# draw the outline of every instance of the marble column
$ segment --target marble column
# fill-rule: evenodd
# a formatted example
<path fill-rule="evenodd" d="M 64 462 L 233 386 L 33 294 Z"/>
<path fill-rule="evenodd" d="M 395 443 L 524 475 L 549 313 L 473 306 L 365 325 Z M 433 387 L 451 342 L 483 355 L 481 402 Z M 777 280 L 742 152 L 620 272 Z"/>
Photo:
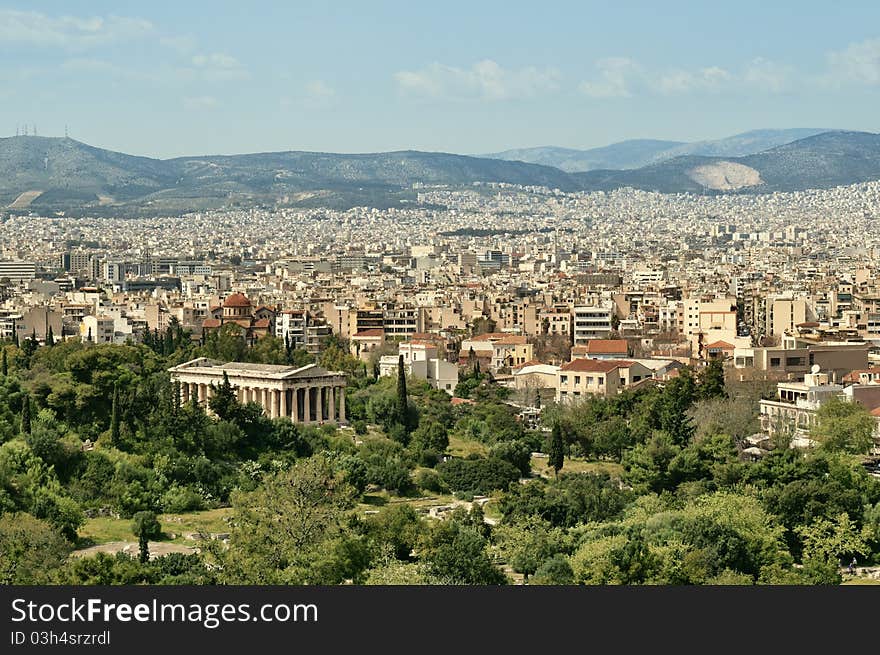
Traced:
<path fill-rule="evenodd" d="M 300 422 L 299 401 L 299 394 L 300 390 L 298 387 L 294 387 L 292 391 L 292 407 L 291 418 L 294 423 Z"/>
<path fill-rule="evenodd" d="M 198 384 L 198 400 L 200 404 L 204 404 L 206 400 L 207 396 L 206 389 L 206 384 Z"/>
<path fill-rule="evenodd" d="M 260 403 L 263 408 L 265 414 L 269 417 L 270 411 L 269 398 L 268 389 L 263 388 L 258 391 L 260 391 L 261 401 Z"/>
<path fill-rule="evenodd" d="M 273 419 L 278 417 L 278 404 L 277 391 L 273 389 L 269 390 L 270 404 L 270 412 L 269 416 Z"/>
<path fill-rule="evenodd" d="M 345 403 L 345 387 L 341 386 L 339 390 L 340 394 L 339 419 L 339 423 L 346 422 Z"/>
<path fill-rule="evenodd" d="M 311 391 L 311 387 L 304 387 L 304 410 L 303 423 L 311 423 L 311 410 L 310 406 L 311 398 L 310 400 Z"/>
<path fill-rule="evenodd" d="M 329 420 L 333 422 L 337 422 L 336 411 L 335 395 L 336 391 L 334 387 L 328 387 L 329 395 Z"/>
<path fill-rule="evenodd" d="M 280 417 L 288 417 L 287 398 L 287 391 L 283 388 L 279 391 L 280 399 Z"/>

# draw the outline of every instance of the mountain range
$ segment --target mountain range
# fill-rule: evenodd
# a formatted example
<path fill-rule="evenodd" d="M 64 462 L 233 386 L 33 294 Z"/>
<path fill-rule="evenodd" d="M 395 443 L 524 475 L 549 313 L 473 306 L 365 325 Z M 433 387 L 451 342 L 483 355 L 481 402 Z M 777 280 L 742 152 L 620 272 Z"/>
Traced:
<path fill-rule="evenodd" d="M 599 169 L 634 169 L 682 156 L 742 157 L 757 153 L 771 148 L 832 130 L 816 128 L 793 128 L 753 130 L 722 139 L 691 142 L 685 142 L 643 139 L 628 140 L 597 148 L 581 150 L 551 146 L 517 149 L 480 156 L 489 158 L 540 164 L 555 167 L 568 172 L 583 172 Z"/>
<path fill-rule="evenodd" d="M 164 160 L 134 156 L 93 147 L 66 137 L 17 136 L 0 139 L 0 212 L 64 212 L 71 215 L 148 216 L 223 207 L 284 206 L 346 208 L 359 205 L 376 207 L 401 206 L 416 199 L 415 185 L 471 186 L 481 181 L 556 188 L 565 191 L 598 191 L 627 187 L 664 192 L 755 193 L 823 188 L 880 179 L 880 134 L 830 130 L 742 156 L 683 154 L 635 168 L 610 168 L 571 173 L 548 165 L 444 153 L 409 151 L 367 154 L 339 154 L 295 151 L 251 154 L 184 157 Z M 699 152 L 740 152 L 760 147 L 762 139 L 782 137 L 748 132 L 725 142 L 702 142 Z M 634 150 L 664 152 L 684 146 L 655 141 L 637 142 Z M 610 146 L 623 159 L 626 148 Z"/>

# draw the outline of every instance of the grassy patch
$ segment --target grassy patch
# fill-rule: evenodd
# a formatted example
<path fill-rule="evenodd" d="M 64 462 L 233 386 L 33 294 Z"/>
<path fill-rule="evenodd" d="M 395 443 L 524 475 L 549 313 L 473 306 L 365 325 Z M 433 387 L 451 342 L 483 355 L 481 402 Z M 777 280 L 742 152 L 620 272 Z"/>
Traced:
<path fill-rule="evenodd" d="M 162 514 L 158 517 L 162 528 L 163 534 L 160 540 L 178 543 L 192 543 L 183 536 L 190 532 L 211 533 L 227 533 L 231 530 L 225 519 L 232 515 L 232 508 L 218 508 L 209 510 L 177 514 Z M 79 531 L 79 537 L 85 542 L 99 544 L 117 541 L 136 541 L 131 529 L 132 519 L 117 519 L 110 517 L 98 517 L 87 520 Z"/>
<path fill-rule="evenodd" d="M 476 441 L 462 438 L 457 436 L 450 435 L 448 452 L 455 457 L 465 457 L 475 453 L 484 456 L 488 455 L 489 449 L 486 445 Z"/>
<path fill-rule="evenodd" d="M 614 478 L 620 478 L 623 473 L 623 468 L 619 463 L 606 461 L 585 460 L 577 458 L 573 459 L 566 458 L 561 473 L 606 473 Z M 549 478 L 554 476 L 554 471 L 548 464 L 548 458 L 541 458 L 532 456 L 531 463 L 533 472 L 545 478 Z"/>

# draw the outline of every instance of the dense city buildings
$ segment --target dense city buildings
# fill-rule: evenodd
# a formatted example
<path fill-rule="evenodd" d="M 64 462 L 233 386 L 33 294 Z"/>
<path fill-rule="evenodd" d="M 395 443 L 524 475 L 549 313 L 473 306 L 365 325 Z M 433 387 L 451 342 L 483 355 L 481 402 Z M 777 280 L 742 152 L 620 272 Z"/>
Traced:
<path fill-rule="evenodd" d="M 662 380 L 674 364 L 700 367 L 717 359 L 742 379 L 752 376 L 802 385 L 814 366 L 835 385 L 846 385 L 847 376 L 880 361 L 880 240 L 870 229 L 880 212 L 880 182 L 822 190 L 761 195 L 667 195 L 630 189 L 583 194 L 505 184 L 479 184 L 459 190 L 421 185 L 413 205 L 386 209 L 250 209 L 202 212 L 145 221 L 13 214 L 6 217 L 0 264 L 0 336 L 46 340 L 51 324 L 53 338 L 108 343 L 139 342 L 175 323 L 200 343 L 222 328 L 237 330 L 250 345 L 269 335 L 316 358 L 332 337 L 346 343 L 350 353 L 383 376 L 395 373 L 398 354 L 404 354 L 407 372 L 453 394 L 460 372 L 478 368 L 515 387 L 538 381 L 562 402 L 588 394 L 612 395 L 645 379 Z M 796 403 L 794 396 L 780 392 L 778 403 Z"/>

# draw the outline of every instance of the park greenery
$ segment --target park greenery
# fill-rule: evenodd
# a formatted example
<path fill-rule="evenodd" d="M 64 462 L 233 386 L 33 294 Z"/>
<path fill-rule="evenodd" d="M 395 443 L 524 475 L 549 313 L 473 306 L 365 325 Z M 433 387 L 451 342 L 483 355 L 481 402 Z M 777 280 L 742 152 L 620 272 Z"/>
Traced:
<path fill-rule="evenodd" d="M 348 427 L 295 425 L 288 419 L 268 419 L 255 404 L 240 404 L 227 379 L 214 392 L 208 413 L 195 402 L 182 404 L 166 369 L 198 356 L 300 366 L 317 358 L 269 336 L 249 346 L 233 331 L 221 330 L 198 342 L 176 325 L 137 344 L 98 345 L 67 341 L 39 347 L 34 339 L 0 345 L 0 584 L 504 584 L 517 580 L 542 584 L 840 584 L 842 563 L 880 564 L 880 484 L 860 463 L 871 441 L 875 420 L 858 405 L 834 401 L 822 407 L 813 436 L 818 446 L 805 452 L 781 444 L 757 462 L 741 458 L 742 439 L 757 430 L 754 389 L 726 381 L 720 362 L 694 372 L 684 368 L 673 380 L 608 398 L 592 397 L 571 406 L 544 405 L 539 428 L 528 429 L 509 402 L 508 392 L 475 365 L 464 369 L 457 394 L 468 400 L 454 405 L 447 394 L 402 374 L 378 378 L 374 367 L 349 355 L 346 344 L 331 338 L 316 363 L 348 374 Z M 164 515 L 195 516 L 226 507 L 228 539 L 205 541 L 199 554 L 150 552 L 154 543 L 172 539 Z M 109 516 L 137 546 L 135 552 L 71 556 L 96 542 L 85 530 L 90 517 Z M 449 507 L 441 521 L 426 514 L 431 502 Z M 547 462 L 545 475 L 537 474 L 536 461 Z"/>

